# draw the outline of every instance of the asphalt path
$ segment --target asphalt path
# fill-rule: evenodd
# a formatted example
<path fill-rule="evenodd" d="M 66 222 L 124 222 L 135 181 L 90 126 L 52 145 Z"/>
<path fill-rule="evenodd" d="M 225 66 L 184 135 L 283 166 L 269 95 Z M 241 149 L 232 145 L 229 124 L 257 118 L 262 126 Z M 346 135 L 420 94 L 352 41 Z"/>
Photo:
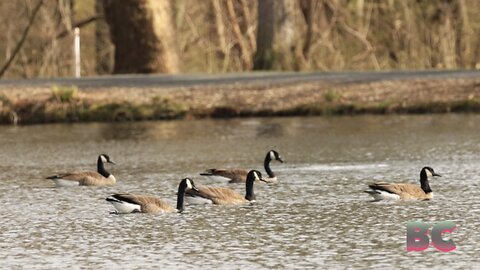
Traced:
<path fill-rule="evenodd" d="M 233 73 L 209 75 L 188 74 L 174 75 L 116 75 L 76 78 L 34 79 L 8 80 L 0 80 L 0 86 L 20 87 L 24 86 L 37 87 L 56 85 L 74 85 L 84 90 L 99 88 L 122 87 L 140 88 L 147 87 L 167 87 L 200 86 L 231 84 L 260 85 L 277 84 L 285 84 L 307 82 L 323 82 L 339 84 L 362 83 L 391 80 L 432 79 L 465 78 L 480 78 L 480 70 L 446 70 L 438 71 L 427 70 L 423 71 L 396 71 L 374 72 L 310 72 L 306 73 L 286 72 L 263 72 Z"/>

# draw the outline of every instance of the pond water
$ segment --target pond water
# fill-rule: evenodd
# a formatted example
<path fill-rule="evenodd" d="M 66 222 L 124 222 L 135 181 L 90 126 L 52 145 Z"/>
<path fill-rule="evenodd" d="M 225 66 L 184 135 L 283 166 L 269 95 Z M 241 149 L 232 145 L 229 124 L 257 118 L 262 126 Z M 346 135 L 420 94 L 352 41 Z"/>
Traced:
<path fill-rule="evenodd" d="M 266 118 L 101 124 L 61 124 L 18 127 L 0 126 L 0 263 L 2 268 L 29 269 L 62 268 L 106 268 L 245 269 L 397 268 L 460 269 L 480 267 L 480 199 L 480 115 L 426 115 L 421 116 L 366 116 L 352 117 Z M 205 169 L 215 167 L 234 167 L 262 169 L 264 156 L 271 149 L 276 149 L 287 163 L 272 163 L 272 168 L 278 175 L 279 183 L 271 185 L 256 185 L 257 202 L 250 206 L 189 205 L 182 214 L 144 214 L 112 215 L 113 206 L 104 200 L 112 192 L 126 192 L 157 195 L 174 204 L 177 186 L 181 178 L 192 177 L 197 185 L 205 184 L 230 187 L 244 193 L 245 185 L 212 180 L 198 175 Z M 408 182 L 418 184 L 420 168 L 427 165 L 443 176 L 430 181 L 436 197 L 431 201 L 405 202 L 372 202 L 368 194 L 362 192 L 372 181 Z M 455 241 L 458 249 L 448 253 L 438 251 L 432 246 L 422 252 L 406 252 L 406 224 L 410 221 L 422 221 L 432 224 L 446 220 L 454 221 L 459 227 L 449 237 Z M 57 188 L 45 177 L 59 172 L 73 170 L 95 170 L 96 160 L 99 153 L 108 153 L 117 165 L 107 167 L 118 179 L 116 187 L 77 187 Z"/>

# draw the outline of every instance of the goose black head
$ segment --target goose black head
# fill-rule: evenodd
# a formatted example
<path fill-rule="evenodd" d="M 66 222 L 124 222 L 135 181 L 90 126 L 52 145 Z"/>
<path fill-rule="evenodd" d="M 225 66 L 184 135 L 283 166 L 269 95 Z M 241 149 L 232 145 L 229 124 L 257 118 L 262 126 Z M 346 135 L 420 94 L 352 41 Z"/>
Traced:
<path fill-rule="evenodd" d="M 437 176 L 435 177 L 441 177 L 441 175 L 434 172 L 433 168 L 426 166 L 428 167 L 425 167 L 421 170 L 420 175 L 421 178 L 425 178 Z"/>
<path fill-rule="evenodd" d="M 112 160 L 110 158 L 107 154 L 102 154 L 100 155 L 100 159 L 101 159 L 103 163 L 109 163 L 114 164 L 116 163 Z"/>
<path fill-rule="evenodd" d="M 193 180 L 189 178 L 185 178 L 181 181 L 180 185 L 185 187 L 185 189 L 192 189 L 196 191 L 199 191 L 196 187 Z"/>
<path fill-rule="evenodd" d="M 282 163 L 284 162 L 281 157 L 279 153 L 278 152 L 274 150 L 270 150 L 268 154 L 271 161 L 272 160 L 276 160 Z"/>
<path fill-rule="evenodd" d="M 260 181 L 267 182 L 266 180 L 262 178 L 262 173 L 260 171 L 256 170 L 250 170 L 247 175 L 247 181 L 250 180 L 256 181 Z"/>

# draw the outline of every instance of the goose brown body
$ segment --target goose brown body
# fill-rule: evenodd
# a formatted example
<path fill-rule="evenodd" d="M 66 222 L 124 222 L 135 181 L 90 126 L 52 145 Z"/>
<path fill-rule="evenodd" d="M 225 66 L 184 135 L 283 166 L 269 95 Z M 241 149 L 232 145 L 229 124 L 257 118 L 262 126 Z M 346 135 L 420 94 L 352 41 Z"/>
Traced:
<path fill-rule="evenodd" d="M 157 197 L 149 195 L 136 194 L 120 193 L 114 194 L 106 198 L 117 210 L 115 213 L 125 214 L 130 213 L 148 213 L 155 214 L 159 213 L 182 212 L 184 208 L 184 195 L 187 190 L 197 190 L 197 189 L 192 179 L 185 178 L 179 183 L 177 195 L 177 204 L 176 209 L 165 201 Z"/>
<path fill-rule="evenodd" d="M 216 169 L 214 168 L 206 170 L 203 174 L 202 172 L 201 175 L 206 176 L 216 176 L 225 178 L 229 179 L 229 183 L 243 183 L 246 181 L 247 175 L 249 171 L 245 169 L 234 168 L 230 169 Z M 270 168 L 270 163 L 272 160 L 276 160 L 282 163 L 284 162 L 278 152 L 274 150 L 270 150 L 267 154 L 264 161 L 264 168 L 267 173 L 268 177 L 262 179 L 264 182 L 271 183 L 277 182 L 277 177 Z"/>
<path fill-rule="evenodd" d="M 199 186 L 197 191 L 192 191 L 194 190 L 186 191 L 188 195 L 200 197 L 211 200 L 215 204 L 219 204 L 223 205 L 230 204 L 238 204 L 247 203 L 248 201 L 244 196 L 237 192 L 231 189 L 223 187 L 219 187 Z"/>
<path fill-rule="evenodd" d="M 246 181 L 246 175 L 247 177 L 248 170 L 242 169 L 209 169 L 200 175 L 208 176 L 212 175 L 213 176 L 218 176 L 223 177 L 229 179 L 230 184 L 231 183 L 241 183 Z"/>
<path fill-rule="evenodd" d="M 426 193 L 420 186 L 414 184 L 406 183 L 397 183 L 378 182 L 368 186 L 373 190 L 382 190 L 399 196 L 399 199 L 406 199 L 404 200 L 413 199 L 427 200 L 433 198 L 433 192 Z"/>
<path fill-rule="evenodd" d="M 370 190 L 364 191 L 369 194 L 376 200 L 398 200 L 396 199 L 405 200 L 429 200 L 433 198 L 433 192 L 430 187 L 428 178 L 435 176 L 441 177 L 432 168 L 428 167 L 424 167 L 420 172 L 420 186 L 408 183 L 399 183 L 377 182 L 369 185 Z"/>
<path fill-rule="evenodd" d="M 241 204 L 251 202 L 255 200 L 254 190 L 253 189 L 255 181 L 266 181 L 262 178 L 262 174 L 258 171 L 252 170 L 248 172 L 246 179 L 246 193 L 244 197 L 239 193 L 229 188 L 223 187 L 217 187 L 201 186 L 196 189 L 198 190 L 190 190 L 186 191 L 186 195 L 191 197 L 202 198 L 215 204 Z"/>
<path fill-rule="evenodd" d="M 70 173 L 63 173 L 48 177 L 47 179 L 55 180 L 58 179 L 67 180 L 75 182 L 78 182 L 78 185 L 83 186 L 113 186 L 116 184 L 116 180 L 114 176 L 110 174 L 107 178 L 97 172 L 74 172 Z"/>
<path fill-rule="evenodd" d="M 146 213 L 166 213 L 175 212 L 178 210 L 172 206 L 165 201 L 159 198 L 154 196 L 148 195 L 132 194 L 125 193 L 121 194 L 115 194 L 111 196 L 118 200 L 138 205 L 140 206 L 139 212 Z"/>
<path fill-rule="evenodd" d="M 108 163 L 115 164 L 110 158 L 107 154 L 102 154 L 98 156 L 97 165 L 97 171 L 73 172 L 61 173 L 45 178 L 54 181 L 57 186 L 70 186 L 74 185 L 85 186 L 114 186 L 116 183 L 116 178 L 105 169 L 104 163 Z"/>

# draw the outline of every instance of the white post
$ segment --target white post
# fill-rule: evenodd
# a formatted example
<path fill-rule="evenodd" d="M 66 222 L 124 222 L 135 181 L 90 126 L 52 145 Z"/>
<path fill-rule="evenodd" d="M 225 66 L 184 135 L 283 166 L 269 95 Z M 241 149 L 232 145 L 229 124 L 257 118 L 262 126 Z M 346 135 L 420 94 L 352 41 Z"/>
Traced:
<path fill-rule="evenodd" d="M 81 70 L 80 51 L 80 31 L 79 27 L 76 27 L 74 30 L 74 45 L 75 69 L 75 76 L 76 78 L 80 78 L 81 76 Z"/>

